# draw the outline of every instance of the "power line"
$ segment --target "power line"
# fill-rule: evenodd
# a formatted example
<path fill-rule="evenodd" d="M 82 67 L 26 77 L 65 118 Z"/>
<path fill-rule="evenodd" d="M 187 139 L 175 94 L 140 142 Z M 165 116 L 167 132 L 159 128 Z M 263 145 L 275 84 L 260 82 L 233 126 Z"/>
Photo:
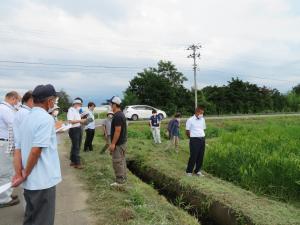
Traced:
<path fill-rule="evenodd" d="M 55 63 L 37 62 L 20 61 L 10 60 L 0 60 L 0 70 L 7 70 L 11 71 L 13 70 L 18 71 L 27 70 L 33 70 L 37 69 L 49 72 L 86 72 L 102 74 L 108 73 L 102 70 L 104 69 L 115 70 L 119 72 L 131 72 L 135 73 L 139 70 L 144 70 L 145 66 L 135 66 L 131 67 L 127 66 L 121 66 L 99 65 L 94 65 L 72 64 Z M 265 80 L 270 80 L 284 82 L 293 83 L 297 81 L 286 80 L 284 79 L 279 79 L 268 77 L 261 75 L 256 75 L 246 74 L 239 72 L 229 72 L 224 70 L 208 69 L 203 69 L 204 73 L 203 76 L 205 76 L 205 71 L 210 71 L 215 72 L 221 74 L 227 74 L 233 77 L 237 74 L 237 77 L 248 77 L 260 79 Z M 189 71 L 189 68 L 182 67 L 178 69 L 180 70 Z M 195 67 L 195 65 L 192 67 L 197 69 L 197 63 Z M 32 66 L 40 66 L 38 67 L 30 67 Z M 195 77 L 195 70 L 194 72 L 194 79 Z M 197 81 L 195 86 L 197 87 Z M 191 53 L 191 58 L 193 55 Z"/>
<path fill-rule="evenodd" d="M 114 69 L 141 69 L 141 67 L 136 67 L 120 66 L 116 66 L 98 65 L 91 65 L 73 64 L 64 64 L 54 63 L 36 62 L 20 61 L 6 60 L 0 60 L 0 63 L 18 64 L 33 65 L 51 66 L 69 67 L 75 67 L 92 68 L 97 68 Z"/>

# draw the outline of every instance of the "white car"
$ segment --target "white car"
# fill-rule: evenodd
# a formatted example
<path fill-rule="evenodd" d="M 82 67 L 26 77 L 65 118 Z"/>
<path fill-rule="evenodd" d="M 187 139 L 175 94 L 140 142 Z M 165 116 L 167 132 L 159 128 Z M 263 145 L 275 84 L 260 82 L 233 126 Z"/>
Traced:
<path fill-rule="evenodd" d="M 127 118 L 135 121 L 139 119 L 149 119 L 152 115 L 152 110 L 156 110 L 161 119 L 163 119 L 167 117 L 166 113 L 163 111 L 150 106 L 144 105 L 133 105 L 131 106 L 127 106 L 123 111 L 126 117 Z"/>

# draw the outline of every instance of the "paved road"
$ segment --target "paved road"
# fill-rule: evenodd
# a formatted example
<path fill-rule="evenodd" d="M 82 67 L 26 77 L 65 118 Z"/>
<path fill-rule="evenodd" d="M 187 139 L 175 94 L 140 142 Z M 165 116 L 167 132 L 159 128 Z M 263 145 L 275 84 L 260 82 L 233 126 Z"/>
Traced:
<path fill-rule="evenodd" d="M 287 117 L 300 116 L 300 113 L 293 113 L 283 114 L 280 113 L 276 114 L 267 114 L 257 115 L 253 114 L 245 115 L 241 115 L 223 116 L 205 116 L 205 119 L 208 120 L 212 120 L 237 119 L 242 119 L 259 118 L 278 117 Z M 135 123 L 146 123 L 147 121 L 148 120 L 144 120 L 132 121 L 128 120 L 129 125 L 130 124 Z M 96 126 L 102 126 L 104 120 L 102 119 L 97 119 L 96 122 Z M 170 121 L 171 119 L 172 118 L 168 118 L 162 121 L 166 122 L 165 123 Z M 183 118 L 180 120 L 185 121 L 187 120 L 187 118 Z"/>
<path fill-rule="evenodd" d="M 91 214 L 88 210 L 88 206 L 86 202 L 88 196 L 87 192 L 83 189 L 83 185 L 78 179 L 76 175 L 76 170 L 69 167 L 68 152 L 69 150 L 62 146 L 61 145 L 60 150 L 61 169 L 62 169 L 63 180 L 57 187 L 56 212 L 55 225 L 90 225 L 94 224 L 92 220 L 93 216 Z M 23 220 L 23 211 L 24 213 L 23 202 L 16 206 L 0 209 L 0 225 L 21 225 Z M 21 197 L 21 191 L 19 187 L 15 192 Z"/>

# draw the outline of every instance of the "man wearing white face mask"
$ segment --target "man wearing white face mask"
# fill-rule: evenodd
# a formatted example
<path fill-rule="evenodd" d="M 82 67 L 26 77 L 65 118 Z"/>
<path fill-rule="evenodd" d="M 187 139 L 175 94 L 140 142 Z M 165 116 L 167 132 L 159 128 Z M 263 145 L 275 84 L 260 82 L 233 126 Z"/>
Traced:
<path fill-rule="evenodd" d="M 49 109 L 48 113 L 53 117 L 55 124 L 55 128 L 56 130 L 62 127 L 63 126 L 63 122 L 58 120 L 58 116 L 60 107 L 55 104 L 53 108 Z M 57 139 L 57 144 L 59 145 L 61 143 L 60 140 L 60 133 L 62 133 L 62 131 L 56 133 Z"/>
<path fill-rule="evenodd" d="M 26 209 L 23 221 L 23 225 L 36 225 L 40 224 L 45 225 L 54 225 L 55 211 L 56 185 L 62 180 L 55 132 L 54 121 L 48 113 L 48 109 L 53 108 L 56 99 L 57 93 L 52 85 L 48 84 L 49 85 L 38 85 L 34 90 L 32 94 L 34 103 L 34 107 L 24 119 L 20 126 L 19 130 L 22 131 L 17 139 L 20 150 L 15 150 L 15 175 L 12 180 L 12 184 L 15 188 L 21 184 L 24 189 L 24 195 L 26 202 Z"/>
<path fill-rule="evenodd" d="M 203 116 L 204 111 L 204 107 L 198 107 L 195 111 L 195 115 L 187 120 L 186 125 L 186 132 L 187 136 L 190 138 L 190 155 L 186 171 L 187 176 L 192 176 L 193 171 L 195 175 L 199 176 L 203 176 L 204 175 L 200 172 L 203 162 L 204 155 L 205 149 L 205 134 L 204 130 L 206 129 L 206 125 L 205 120 Z"/>
<path fill-rule="evenodd" d="M 78 100 L 80 99 L 75 99 L 73 102 L 72 107 L 70 107 L 68 111 L 67 116 L 68 122 L 73 125 L 72 126 L 69 130 L 69 136 L 71 140 L 72 143 L 70 157 L 71 162 L 70 166 L 72 166 L 77 169 L 81 169 L 83 168 L 80 161 L 80 148 L 82 136 L 81 125 L 82 124 L 86 123 L 86 119 L 81 119 L 81 117 L 79 111 L 81 109 L 82 105 L 82 101 Z"/>
<path fill-rule="evenodd" d="M 54 119 L 56 123 L 58 120 L 57 115 L 58 117 L 59 112 L 59 108 L 61 108 L 56 105 L 55 104 L 53 108 L 49 110 L 49 114 L 52 115 L 52 116 Z"/>
<path fill-rule="evenodd" d="M 19 103 L 20 97 L 18 93 L 13 91 L 6 94 L 4 101 L 0 103 L 0 186 L 10 182 L 13 175 L 13 155 L 12 153 L 14 149 L 13 130 L 13 124 L 15 116 L 16 111 L 16 105 Z M 13 189 L 11 188 L 6 191 L 0 194 L 0 208 L 15 205 L 19 203 L 18 197 L 12 195 Z"/>

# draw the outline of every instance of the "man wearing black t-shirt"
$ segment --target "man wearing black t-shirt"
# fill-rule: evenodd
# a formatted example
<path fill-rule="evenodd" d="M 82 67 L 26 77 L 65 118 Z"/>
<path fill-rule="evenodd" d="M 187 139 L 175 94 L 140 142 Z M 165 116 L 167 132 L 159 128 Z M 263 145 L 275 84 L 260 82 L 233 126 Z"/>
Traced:
<path fill-rule="evenodd" d="M 121 103 L 121 99 L 118 97 L 113 97 L 111 100 L 111 106 L 114 113 L 114 116 L 112 120 L 111 127 L 111 144 L 109 148 L 110 152 L 112 156 L 112 161 L 115 174 L 116 178 L 116 182 L 112 183 L 111 186 L 118 186 L 123 185 L 126 181 L 127 177 L 126 176 L 126 163 L 125 154 L 127 146 L 127 127 L 126 118 L 120 107 Z"/>

